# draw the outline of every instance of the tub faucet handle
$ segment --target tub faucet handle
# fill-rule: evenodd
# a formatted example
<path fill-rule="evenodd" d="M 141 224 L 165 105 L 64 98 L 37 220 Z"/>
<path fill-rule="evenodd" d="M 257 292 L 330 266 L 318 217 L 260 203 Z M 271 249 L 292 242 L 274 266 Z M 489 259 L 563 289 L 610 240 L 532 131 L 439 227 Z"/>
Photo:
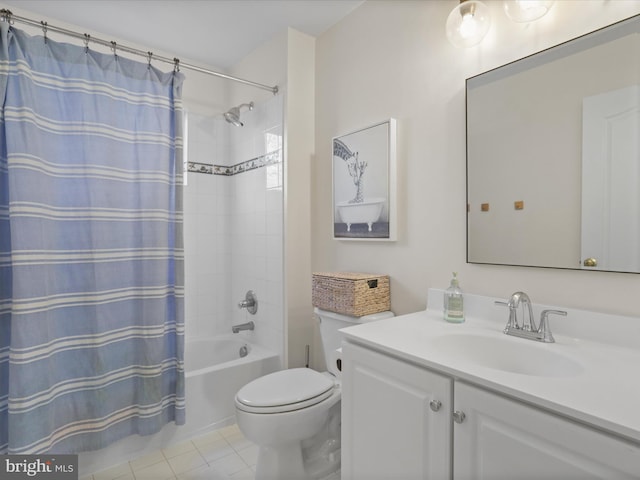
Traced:
<path fill-rule="evenodd" d="M 245 299 L 238 303 L 238 308 L 243 309 L 241 308 L 246 308 L 250 314 L 256 314 L 258 307 L 258 301 L 256 296 L 253 291 L 249 290 L 245 295 Z"/>

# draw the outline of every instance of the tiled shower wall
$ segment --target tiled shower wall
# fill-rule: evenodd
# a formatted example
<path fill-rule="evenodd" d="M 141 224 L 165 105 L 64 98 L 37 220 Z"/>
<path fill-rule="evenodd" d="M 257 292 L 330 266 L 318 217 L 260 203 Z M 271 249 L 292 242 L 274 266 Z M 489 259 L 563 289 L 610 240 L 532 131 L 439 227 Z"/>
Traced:
<path fill-rule="evenodd" d="M 255 331 L 237 334 L 284 355 L 283 290 L 283 158 L 282 154 L 283 114 L 282 96 L 275 96 L 269 100 L 256 105 L 252 111 L 242 110 L 243 127 L 236 127 L 226 122 L 221 114 L 214 116 L 188 115 L 187 157 L 189 168 L 184 196 L 186 299 L 186 337 L 201 337 L 230 334 L 232 325 L 253 320 L 256 326 Z M 257 315 L 251 315 L 237 306 L 248 290 L 253 290 L 258 298 L 259 305 Z"/>

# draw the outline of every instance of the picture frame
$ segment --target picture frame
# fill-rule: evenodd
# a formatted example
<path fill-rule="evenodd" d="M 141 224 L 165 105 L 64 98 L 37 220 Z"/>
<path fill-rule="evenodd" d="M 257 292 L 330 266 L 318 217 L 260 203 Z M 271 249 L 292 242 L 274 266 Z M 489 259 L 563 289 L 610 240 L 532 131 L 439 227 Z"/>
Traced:
<path fill-rule="evenodd" d="M 343 135 L 332 138 L 333 238 L 337 240 L 380 241 L 397 241 L 396 188 L 396 120 L 392 118 Z"/>

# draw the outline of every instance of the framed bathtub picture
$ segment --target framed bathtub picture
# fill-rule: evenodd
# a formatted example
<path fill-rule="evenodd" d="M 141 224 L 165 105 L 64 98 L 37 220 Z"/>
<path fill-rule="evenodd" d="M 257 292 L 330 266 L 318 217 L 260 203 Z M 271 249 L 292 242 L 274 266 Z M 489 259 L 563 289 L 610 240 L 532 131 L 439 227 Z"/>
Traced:
<path fill-rule="evenodd" d="M 332 139 L 333 169 L 333 238 L 341 240 L 396 241 L 396 119 L 390 119 Z"/>

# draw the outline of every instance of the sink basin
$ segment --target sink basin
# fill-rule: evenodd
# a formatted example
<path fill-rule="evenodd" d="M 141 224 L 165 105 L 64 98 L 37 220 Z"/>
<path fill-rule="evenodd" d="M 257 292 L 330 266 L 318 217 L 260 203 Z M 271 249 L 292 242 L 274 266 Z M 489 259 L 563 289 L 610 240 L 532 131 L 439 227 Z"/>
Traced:
<path fill-rule="evenodd" d="M 582 366 L 571 358 L 554 350 L 555 344 L 543 344 L 531 341 L 505 336 L 491 336 L 466 333 L 462 334 L 446 334 L 433 339 L 434 343 L 432 350 L 449 354 L 479 366 L 525 375 L 551 377 L 567 377 L 579 375 L 583 370 Z"/>

